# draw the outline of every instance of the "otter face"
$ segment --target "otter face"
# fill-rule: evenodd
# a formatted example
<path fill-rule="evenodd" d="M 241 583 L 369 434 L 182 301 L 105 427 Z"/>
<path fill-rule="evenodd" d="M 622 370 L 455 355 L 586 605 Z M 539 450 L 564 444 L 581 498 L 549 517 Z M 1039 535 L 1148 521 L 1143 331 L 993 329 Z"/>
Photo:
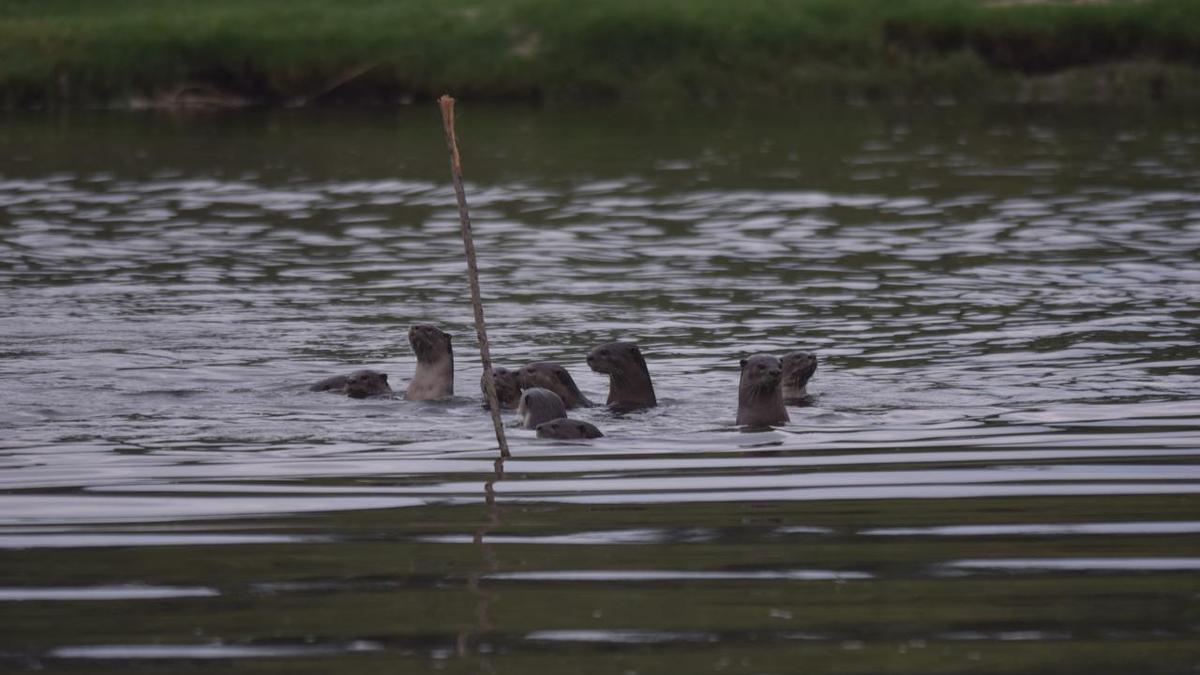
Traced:
<path fill-rule="evenodd" d="M 570 378 L 563 367 L 547 362 L 539 362 L 526 365 L 517 373 L 517 382 L 521 389 L 542 388 L 554 390 L 559 384 L 563 376 Z"/>
<path fill-rule="evenodd" d="M 492 369 L 494 386 L 500 407 L 512 409 L 518 407 L 521 396 L 521 390 L 518 383 L 518 374 L 505 368 L 500 367 Z M 481 389 L 486 397 L 485 379 L 481 375 Z M 483 405 L 487 406 L 486 399 Z"/>
<path fill-rule="evenodd" d="M 386 374 L 378 371 L 368 370 L 360 370 L 347 375 L 344 390 L 349 397 L 358 399 L 384 395 L 392 393 Z"/>
<path fill-rule="evenodd" d="M 518 386 L 524 390 L 535 388 L 547 389 L 557 394 L 568 408 L 591 405 L 590 401 L 582 393 L 566 369 L 554 362 L 537 362 L 526 365 L 516 374 Z"/>
<path fill-rule="evenodd" d="M 644 359 L 637 345 L 631 342 L 611 342 L 599 346 L 591 350 L 586 358 L 586 362 L 593 371 L 606 374 L 634 367 L 643 372 L 649 372 Z"/>
<path fill-rule="evenodd" d="M 656 406 L 657 402 L 649 370 L 637 344 L 632 342 L 618 342 L 605 343 L 591 350 L 585 360 L 593 371 L 609 375 L 610 388 L 607 402 L 610 408 L 616 411 L 632 411 Z"/>
<path fill-rule="evenodd" d="M 817 366 L 817 359 L 814 354 L 806 352 L 792 352 L 781 358 L 782 368 L 782 381 L 797 388 L 803 388 L 815 373 Z"/>
<path fill-rule="evenodd" d="M 567 439 L 589 439 L 603 437 L 603 433 L 592 424 L 579 420 L 562 418 L 540 424 L 536 428 L 538 438 Z"/>
<path fill-rule="evenodd" d="M 741 386 L 757 390 L 765 390 L 777 387 L 781 381 L 782 367 L 780 360 L 772 355 L 759 354 L 741 360 Z"/>
<path fill-rule="evenodd" d="M 553 420 L 566 417 L 566 409 L 560 397 L 555 393 L 547 389 L 534 387 L 525 391 L 521 396 L 518 408 L 518 412 L 522 419 L 522 426 L 527 429 L 534 429 L 540 424 Z"/>
<path fill-rule="evenodd" d="M 419 361 L 430 362 L 438 359 L 444 354 L 452 354 L 451 341 L 451 336 L 432 324 L 415 324 L 408 330 L 408 339 Z"/>

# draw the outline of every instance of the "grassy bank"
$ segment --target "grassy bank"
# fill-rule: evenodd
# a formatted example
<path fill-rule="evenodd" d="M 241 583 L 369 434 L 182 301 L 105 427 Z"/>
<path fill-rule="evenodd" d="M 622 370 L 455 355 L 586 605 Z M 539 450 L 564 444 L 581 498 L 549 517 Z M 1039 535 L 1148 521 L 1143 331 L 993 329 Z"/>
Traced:
<path fill-rule="evenodd" d="M 1091 98 L 1200 100 L 1200 1 L 1162 0 L 994 5 L 972 0 L 477 0 L 0 0 L 0 102 L 18 107 L 141 102 L 165 104 L 202 100 L 214 103 L 302 104 L 329 101 L 391 102 L 431 97 L 446 90 L 467 98 L 554 100 L 722 100 L 755 95 L 786 102 L 823 98 L 912 99 L 961 98 Z"/>

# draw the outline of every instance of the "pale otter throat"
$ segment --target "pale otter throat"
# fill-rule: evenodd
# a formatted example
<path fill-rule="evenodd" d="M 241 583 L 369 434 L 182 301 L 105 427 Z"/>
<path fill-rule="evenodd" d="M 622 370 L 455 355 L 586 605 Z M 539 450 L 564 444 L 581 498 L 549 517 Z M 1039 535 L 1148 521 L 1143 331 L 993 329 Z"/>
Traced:
<path fill-rule="evenodd" d="M 571 376 L 562 366 L 552 362 L 536 362 L 524 366 L 517 374 L 517 382 L 521 390 L 536 388 L 542 388 L 552 391 L 560 397 L 567 409 L 593 405 L 580 390 Z"/>
<path fill-rule="evenodd" d="M 389 395 L 393 393 L 388 383 L 388 378 L 386 374 L 376 370 L 359 370 L 346 375 L 333 376 L 320 381 L 310 387 L 310 391 L 328 391 L 343 393 L 352 398 L 364 398 Z"/>
<path fill-rule="evenodd" d="M 807 352 L 793 352 L 781 357 L 782 371 L 781 382 L 783 402 L 788 405 L 804 406 L 812 404 L 812 397 L 806 392 L 806 385 L 813 376 L 817 368 L 817 359 L 814 354 Z"/>
<path fill-rule="evenodd" d="M 535 387 L 526 390 L 521 396 L 518 408 L 518 412 L 522 419 L 522 427 L 528 429 L 534 429 L 543 423 L 562 418 L 566 418 L 566 409 L 560 397 L 554 392 L 544 388 Z"/>
<path fill-rule="evenodd" d="M 410 400 L 434 400 L 452 397 L 454 393 L 454 368 L 451 336 L 432 324 L 417 324 L 410 327 L 408 337 L 417 358 L 417 368 L 407 388 L 406 397 Z"/>
<path fill-rule="evenodd" d="M 657 402 L 647 365 L 637 345 L 631 342 L 611 342 L 599 346 L 591 350 L 586 359 L 589 366 L 593 371 L 609 375 L 610 387 L 607 404 L 615 410 L 624 411 L 655 407 Z"/>
<path fill-rule="evenodd" d="M 781 360 L 771 355 L 757 354 L 741 361 L 741 376 L 739 385 L 738 400 L 737 424 L 755 427 L 763 427 L 788 423 L 790 419 L 783 403 L 781 381 L 782 369 Z"/>
<path fill-rule="evenodd" d="M 520 401 L 521 391 L 518 382 L 518 374 L 502 367 L 492 369 L 494 385 L 500 407 L 508 409 L 517 409 Z M 481 376 L 481 386 L 485 399 L 481 405 L 485 408 L 489 407 L 486 398 L 486 390 L 484 376 Z"/>

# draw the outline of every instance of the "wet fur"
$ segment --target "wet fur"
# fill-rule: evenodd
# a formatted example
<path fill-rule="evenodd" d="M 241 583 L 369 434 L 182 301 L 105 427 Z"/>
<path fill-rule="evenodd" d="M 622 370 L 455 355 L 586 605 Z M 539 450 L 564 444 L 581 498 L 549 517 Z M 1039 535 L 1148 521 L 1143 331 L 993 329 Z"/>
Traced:
<path fill-rule="evenodd" d="M 791 421 L 783 402 L 781 384 L 782 366 L 780 360 L 772 355 L 757 354 L 741 361 L 741 372 L 737 418 L 736 423 L 743 426 L 762 427 L 781 425 Z"/>
<path fill-rule="evenodd" d="M 598 346 L 590 351 L 586 361 L 593 371 L 609 375 L 610 388 L 607 400 L 608 406 L 615 410 L 624 411 L 655 407 L 657 401 L 648 367 L 636 343 L 628 342 L 612 342 Z"/>
<path fill-rule="evenodd" d="M 518 382 L 517 373 L 502 367 L 496 367 L 492 369 L 493 381 L 499 403 L 501 408 L 513 410 L 517 409 L 520 401 L 521 391 Z M 484 395 L 483 407 L 488 408 L 487 396 L 485 385 L 485 376 L 481 376 L 481 390 Z"/>
<path fill-rule="evenodd" d="M 387 375 L 379 371 L 371 370 L 359 370 L 346 375 L 333 376 L 322 380 L 309 387 L 309 391 L 323 391 L 341 393 L 353 398 L 364 398 L 389 395 L 393 392 L 388 383 Z"/>
<path fill-rule="evenodd" d="M 450 335 L 430 324 L 417 324 L 409 328 L 408 338 L 417 358 L 417 368 L 407 388 L 406 397 L 410 400 L 438 400 L 452 397 L 454 393 L 454 370 L 453 353 Z"/>
<path fill-rule="evenodd" d="M 567 409 L 593 405 L 580 390 L 568 372 L 561 365 L 551 362 L 536 362 L 524 366 L 517 375 L 517 383 L 522 390 L 537 388 L 547 389 L 557 394 Z"/>
<path fill-rule="evenodd" d="M 544 388 L 535 387 L 526 390 L 521 396 L 518 411 L 522 419 L 522 427 L 528 429 L 534 429 L 544 423 L 559 419 L 566 418 L 566 408 L 560 397 L 554 392 Z"/>
<path fill-rule="evenodd" d="M 818 365 L 816 355 L 808 352 L 793 352 L 781 357 L 782 372 L 781 383 L 783 400 L 786 405 L 805 406 L 812 404 L 812 397 L 806 392 L 806 386 L 815 373 Z"/>
<path fill-rule="evenodd" d="M 566 440 L 575 439 L 589 439 L 603 437 L 603 433 L 595 426 L 585 421 L 565 418 L 561 418 L 537 425 L 536 429 L 538 438 L 562 439 Z"/>

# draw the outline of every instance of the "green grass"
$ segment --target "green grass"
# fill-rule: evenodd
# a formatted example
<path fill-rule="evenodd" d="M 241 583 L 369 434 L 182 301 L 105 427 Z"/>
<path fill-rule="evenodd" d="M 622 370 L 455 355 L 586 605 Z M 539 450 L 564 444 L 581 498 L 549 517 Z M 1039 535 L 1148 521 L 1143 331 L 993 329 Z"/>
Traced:
<path fill-rule="evenodd" d="M 1133 64 L 1141 94 L 1186 96 L 1200 68 L 1200 3 L 1195 0 L 1115 0 L 1109 3 L 990 6 L 979 0 L 715 0 L 307 0 L 0 0 L 0 100 L 12 106 L 121 102 L 195 85 L 265 103 L 335 100 L 382 101 L 428 97 L 444 91 L 475 98 L 557 100 L 627 99 L 718 100 L 755 96 L 788 101 L 820 97 L 1010 97 L 1028 79 L 1079 71 L 1084 79 L 1111 76 L 1115 64 Z"/>

